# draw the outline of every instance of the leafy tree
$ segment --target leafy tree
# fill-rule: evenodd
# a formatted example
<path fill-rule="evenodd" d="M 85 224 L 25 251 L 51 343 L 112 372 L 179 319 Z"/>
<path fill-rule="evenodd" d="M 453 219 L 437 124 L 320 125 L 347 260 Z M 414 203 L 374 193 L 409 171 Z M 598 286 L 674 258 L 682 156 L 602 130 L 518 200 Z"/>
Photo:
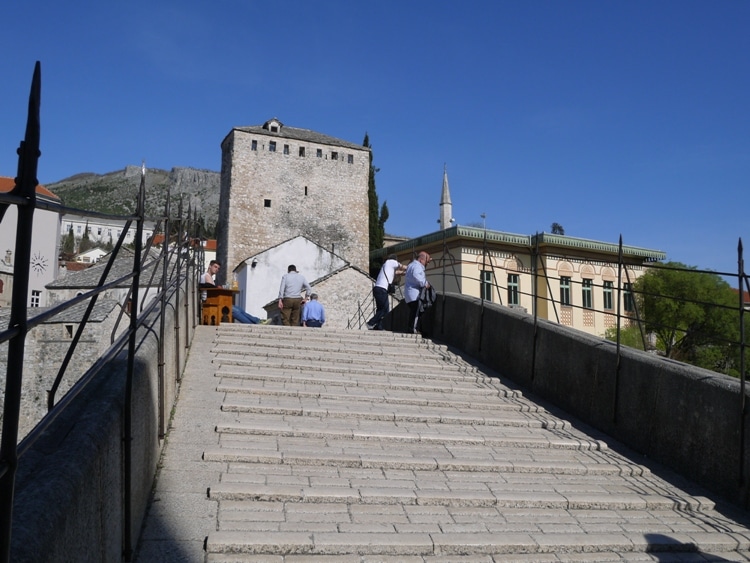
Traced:
<path fill-rule="evenodd" d="M 634 326 L 622 327 L 620 331 L 620 341 L 621 345 L 641 350 L 644 350 L 643 340 L 640 329 L 637 325 Z M 616 327 L 606 329 L 605 334 L 605 338 L 612 341 L 617 341 L 617 331 Z"/>
<path fill-rule="evenodd" d="M 562 225 L 556 222 L 553 222 L 551 226 L 551 234 L 564 235 L 566 234 Z"/>
<path fill-rule="evenodd" d="M 71 225 L 63 241 L 62 248 L 62 254 L 67 257 L 69 257 L 75 254 L 75 236 Z"/>
<path fill-rule="evenodd" d="M 641 316 L 645 323 L 645 329 L 656 336 L 657 346 L 667 357 L 716 371 L 734 375 L 738 373 L 738 350 L 739 330 L 737 310 L 737 296 L 726 281 L 716 274 L 696 271 L 696 269 L 677 262 L 671 262 L 650 268 L 633 284 Z"/>
<path fill-rule="evenodd" d="M 94 247 L 96 245 L 90 240 L 89 233 L 89 227 L 87 222 L 85 228 L 78 246 L 78 252 L 81 253 L 86 251 Z"/>
<path fill-rule="evenodd" d="M 373 159 L 372 150 L 370 150 L 369 174 L 368 187 L 369 219 L 369 252 L 383 247 L 385 232 L 385 223 L 390 215 L 385 201 L 379 209 L 378 197 L 376 192 L 375 175 L 380 169 L 373 165 Z M 380 264 L 371 263 L 370 268 L 372 276 L 377 275 Z M 362 143 L 364 147 L 372 149 L 367 132 Z"/>

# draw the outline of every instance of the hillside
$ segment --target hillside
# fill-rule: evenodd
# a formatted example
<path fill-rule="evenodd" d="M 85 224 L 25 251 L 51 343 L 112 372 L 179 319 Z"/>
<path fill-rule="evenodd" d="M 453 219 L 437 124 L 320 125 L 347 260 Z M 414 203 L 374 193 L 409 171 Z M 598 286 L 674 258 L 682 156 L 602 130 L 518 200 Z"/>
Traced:
<path fill-rule="evenodd" d="M 183 197 L 183 209 L 187 211 L 188 204 L 202 216 L 208 233 L 213 233 L 218 219 L 218 213 L 220 190 L 220 172 L 188 168 L 172 168 L 171 171 L 156 169 L 147 169 L 146 178 L 146 214 L 151 217 L 161 216 L 164 211 L 167 192 L 172 194 L 172 216 L 176 215 L 180 197 Z M 134 212 L 141 171 L 140 166 L 128 166 L 123 170 L 112 172 L 105 174 L 81 173 L 45 186 L 60 198 L 65 206 L 113 214 L 130 214 Z"/>

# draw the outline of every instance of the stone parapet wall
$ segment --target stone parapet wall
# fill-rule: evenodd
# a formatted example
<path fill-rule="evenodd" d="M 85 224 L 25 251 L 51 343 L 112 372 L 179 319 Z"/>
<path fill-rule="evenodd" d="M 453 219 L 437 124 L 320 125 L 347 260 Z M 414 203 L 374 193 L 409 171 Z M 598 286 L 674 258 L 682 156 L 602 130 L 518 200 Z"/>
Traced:
<path fill-rule="evenodd" d="M 453 294 L 438 296 L 430 328 L 434 338 L 457 347 L 521 386 L 626 445 L 735 503 L 748 507 L 748 470 L 750 466 L 750 429 L 746 415 L 740 416 L 741 394 L 740 382 L 734 378 L 625 347 L 621 349 L 618 367 L 616 344 L 542 319 L 535 324 L 532 316 L 505 307 L 485 302 L 484 309 L 479 299 Z M 399 307 L 390 321 L 395 324 L 403 323 L 406 307 Z"/>
<path fill-rule="evenodd" d="M 80 392 L 69 395 L 70 401 L 44 432 L 30 434 L 33 441 L 19 459 L 15 491 L 11 552 L 11 560 L 19 562 L 46 561 L 118 561 L 122 560 L 125 505 L 123 501 L 124 479 L 124 414 L 127 374 L 127 348 L 102 368 Z M 162 374 L 159 368 L 159 310 L 151 314 L 145 326 L 138 330 L 132 389 L 130 549 L 135 548 L 148 503 L 163 442 L 160 432 L 164 423 L 168 421 L 177 393 L 179 378 L 185 363 L 197 313 L 192 307 L 197 301 L 189 297 L 195 289 L 193 283 L 172 294 L 165 311 L 164 365 Z"/>

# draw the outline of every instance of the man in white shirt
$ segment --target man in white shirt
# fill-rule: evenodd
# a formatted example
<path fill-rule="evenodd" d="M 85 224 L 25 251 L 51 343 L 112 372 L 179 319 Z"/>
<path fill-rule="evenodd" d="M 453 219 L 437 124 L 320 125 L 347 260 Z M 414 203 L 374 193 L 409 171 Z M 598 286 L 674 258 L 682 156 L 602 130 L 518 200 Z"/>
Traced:
<path fill-rule="evenodd" d="M 376 311 L 373 317 L 367 323 L 368 330 L 382 330 L 382 320 L 389 311 L 388 285 L 395 284 L 395 277 L 405 272 L 406 268 L 398 262 L 398 258 L 396 254 L 389 255 L 381 268 L 373 288 L 373 295 L 376 306 Z"/>

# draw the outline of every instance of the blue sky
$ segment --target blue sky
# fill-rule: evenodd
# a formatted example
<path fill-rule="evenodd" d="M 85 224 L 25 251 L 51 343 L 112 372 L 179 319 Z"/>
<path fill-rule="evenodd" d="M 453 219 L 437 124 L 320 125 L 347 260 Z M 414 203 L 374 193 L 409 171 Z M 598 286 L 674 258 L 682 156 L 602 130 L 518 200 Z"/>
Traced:
<path fill-rule="evenodd" d="M 522 234 L 549 231 L 553 221 L 562 224 L 567 235 L 638 246 L 665 251 L 669 259 L 722 272 L 737 270 L 737 240 L 750 247 L 748 220 L 750 172 L 750 1 L 626 0 L 488 1 L 401 0 L 339 1 L 256 0 L 44 1 L 5 2 L 0 9 L 0 74 L 4 79 L 0 104 L 0 175 L 16 175 L 16 150 L 24 132 L 29 88 L 35 60 L 42 61 L 42 135 L 38 180 L 48 184 L 80 172 L 108 173 L 132 164 L 167 169 L 180 165 L 220 171 L 220 143 L 233 126 L 259 125 L 273 116 L 290 126 L 311 129 L 359 144 L 368 132 L 373 150 L 378 195 L 390 208 L 387 232 L 412 237 L 436 230 L 443 169 L 447 165 L 455 218 L 459 224 L 480 224 L 484 212 L 488 228 Z"/>

